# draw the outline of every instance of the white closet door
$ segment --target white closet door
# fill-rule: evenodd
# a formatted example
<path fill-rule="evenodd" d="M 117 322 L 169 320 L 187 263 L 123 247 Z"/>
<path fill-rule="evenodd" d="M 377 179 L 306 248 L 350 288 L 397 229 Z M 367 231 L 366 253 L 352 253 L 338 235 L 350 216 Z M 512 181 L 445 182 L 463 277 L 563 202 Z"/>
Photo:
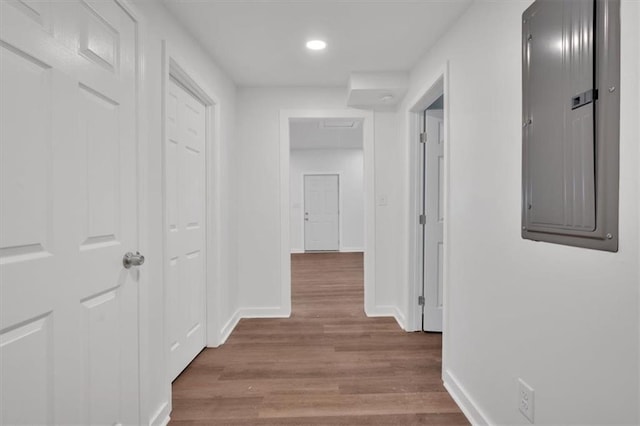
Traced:
<path fill-rule="evenodd" d="M 205 189 L 205 161 L 206 129 L 205 106 L 188 91 L 170 78 L 166 99 L 167 136 L 165 153 L 166 211 L 167 256 L 166 261 L 167 280 L 169 365 L 171 380 L 175 379 L 205 346 L 205 204 L 206 196 Z"/>
<path fill-rule="evenodd" d="M 339 250 L 339 175 L 304 175 L 305 229 L 305 250 L 314 251 L 335 251 Z"/>
<path fill-rule="evenodd" d="M 428 110 L 425 117 L 426 121 L 427 141 L 426 146 L 425 219 L 425 224 L 424 293 L 425 297 L 423 330 L 428 331 L 441 332 L 443 319 L 443 269 L 444 249 L 443 236 L 444 214 L 444 115 L 442 110 Z"/>
<path fill-rule="evenodd" d="M 69 1 L 63 2 L 18 0 L 0 3 L 0 187 L 1 191 L 0 262 L 0 424 L 139 424 L 138 341 L 138 268 L 124 269 L 122 261 L 124 253 L 137 249 L 136 80 L 135 21 L 113 1 Z"/>

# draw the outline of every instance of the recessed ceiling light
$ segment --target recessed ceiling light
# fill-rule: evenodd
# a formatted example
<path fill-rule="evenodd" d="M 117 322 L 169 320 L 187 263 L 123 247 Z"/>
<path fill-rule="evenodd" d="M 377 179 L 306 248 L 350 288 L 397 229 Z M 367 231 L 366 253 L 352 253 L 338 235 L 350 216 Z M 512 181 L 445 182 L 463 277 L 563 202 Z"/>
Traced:
<path fill-rule="evenodd" d="M 311 50 L 321 50 L 325 49 L 327 45 L 325 41 L 319 40 L 311 40 L 306 43 L 306 47 Z"/>
<path fill-rule="evenodd" d="M 386 103 L 392 101 L 394 98 L 394 96 L 390 94 L 387 94 L 382 96 L 378 99 L 382 102 Z"/>

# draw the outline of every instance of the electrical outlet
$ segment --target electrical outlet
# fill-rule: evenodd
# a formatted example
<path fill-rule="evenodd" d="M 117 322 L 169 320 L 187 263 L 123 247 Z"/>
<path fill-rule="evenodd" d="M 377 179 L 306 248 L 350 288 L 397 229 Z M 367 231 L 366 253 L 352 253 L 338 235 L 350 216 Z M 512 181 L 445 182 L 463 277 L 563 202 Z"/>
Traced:
<path fill-rule="evenodd" d="M 518 403 L 519 411 L 532 423 L 534 423 L 534 390 L 526 383 L 522 379 L 518 379 Z"/>

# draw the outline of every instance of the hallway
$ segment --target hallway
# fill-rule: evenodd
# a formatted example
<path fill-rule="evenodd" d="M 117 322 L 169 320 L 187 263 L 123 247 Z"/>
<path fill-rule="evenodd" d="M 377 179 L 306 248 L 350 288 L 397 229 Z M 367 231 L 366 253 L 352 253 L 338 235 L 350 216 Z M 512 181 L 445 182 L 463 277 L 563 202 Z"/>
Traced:
<path fill-rule="evenodd" d="M 441 334 L 404 333 L 392 318 L 366 318 L 363 311 L 363 259 L 360 253 L 292 254 L 292 299 L 293 311 L 291 319 L 242 319 L 224 346 L 204 350 L 173 384 L 172 425 L 254 424 L 289 425 L 323 424 L 403 424 L 467 425 L 467 421 L 441 384 Z"/>

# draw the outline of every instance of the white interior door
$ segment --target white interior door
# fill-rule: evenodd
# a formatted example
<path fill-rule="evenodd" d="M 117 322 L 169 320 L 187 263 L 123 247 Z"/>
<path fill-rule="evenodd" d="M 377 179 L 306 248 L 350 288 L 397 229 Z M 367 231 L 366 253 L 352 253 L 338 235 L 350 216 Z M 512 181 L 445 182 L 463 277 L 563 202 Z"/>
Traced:
<path fill-rule="evenodd" d="M 206 126 L 205 107 L 200 101 L 171 78 L 169 82 L 166 99 L 167 135 L 165 154 L 166 212 L 166 271 L 168 314 L 167 328 L 169 351 L 169 370 L 171 380 L 175 379 L 205 346 L 205 243 L 206 239 L 205 208 L 205 166 Z"/>
<path fill-rule="evenodd" d="M 304 175 L 305 227 L 305 251 L 339 251 L 339 175 Z"/>
<path fill-rule="evenodd" d="M 138 270 L 123 268 L 123 254 L 137 249 L 136 76 L 135 22 L 115 1 L 16 1 L 0 3 L 0 186 L 1 190 L 0 265 L 0 424 L 17 424 L 137 424 L 139 392 L 138 373 Z"/>
<path fill-rule="evenodd" d="M 425 119 L 427 138 L 425 145 L 424 204 L 424 270 L 423 275 L 424 297 L 423 330 L 428 331 L 442 332 L 443 284 L 443 267 L 444 247 L 443 240 L 444 206 L 444 121 L 443 110 L 426 110 Z"/>

